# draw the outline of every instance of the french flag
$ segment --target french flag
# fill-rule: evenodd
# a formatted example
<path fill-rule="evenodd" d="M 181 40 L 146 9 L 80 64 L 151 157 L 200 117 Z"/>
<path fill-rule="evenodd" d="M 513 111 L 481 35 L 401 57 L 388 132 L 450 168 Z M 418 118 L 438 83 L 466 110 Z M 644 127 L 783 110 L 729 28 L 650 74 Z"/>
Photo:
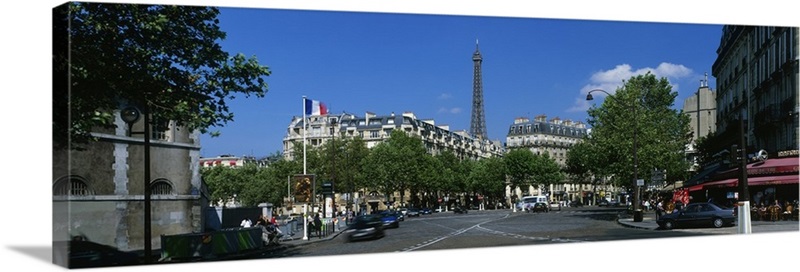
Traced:
<path fill-rule="evenodd" d="M 305 113 L 308 115 L 325 115 L 328 113 L 327 108 L 324 103 L 321 102 L 316 100 L 305 99 Z"/>

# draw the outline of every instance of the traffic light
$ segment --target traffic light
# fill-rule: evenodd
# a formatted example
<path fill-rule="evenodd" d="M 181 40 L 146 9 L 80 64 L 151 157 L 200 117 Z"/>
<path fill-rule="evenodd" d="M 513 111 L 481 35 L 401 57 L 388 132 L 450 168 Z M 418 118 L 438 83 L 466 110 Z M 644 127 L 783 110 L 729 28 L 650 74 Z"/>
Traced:
<path fill-rule="evenodd" d="M 731 145 L 729 152 L 731 152 L 729 154 L 731 162 L 732 163 L 736 164 L 737 163 L 742 159 L 741 155 L 742 149 L 740 149 L 739 150 L 738 145 L 734 144 L 735 145 Z"/>
<path fill-rule="evenodd" d="M 322 194 L 325 195 L 332 195 L 334 192 L 334 186 L 333 182 L 326 182 L 322 184 Z"/>

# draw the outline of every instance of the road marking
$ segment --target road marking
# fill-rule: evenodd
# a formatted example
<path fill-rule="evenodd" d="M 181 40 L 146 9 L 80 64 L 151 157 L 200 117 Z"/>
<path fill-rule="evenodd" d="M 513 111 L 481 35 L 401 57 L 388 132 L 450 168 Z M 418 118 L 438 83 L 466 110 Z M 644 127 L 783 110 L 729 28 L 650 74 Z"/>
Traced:
<path fill-rule="evenodd" d="M 523 239 L 541 241 L 561 242 L 565 243 L 584 242 L 586 241 L 562 238 L 540 237 L 534 237 L 517 234 L 503 232 L 486 228 L 481 225 L 491 222 L 507 218 L 512 214 L 507 214 L 502 217 L 481 222 L 469 227 L 456 230 L 446 235 L 433 238 L 410 247 L 405 248 L 395 252 L 408 252 L 424 248 L 449 238 L 457 236 L 473 229 L 477 229 L 497 235 L 519 239 Z M 425 223 L 436 225 L 442 227 L 446 227 L 441 225 L 427 222 Z"/>

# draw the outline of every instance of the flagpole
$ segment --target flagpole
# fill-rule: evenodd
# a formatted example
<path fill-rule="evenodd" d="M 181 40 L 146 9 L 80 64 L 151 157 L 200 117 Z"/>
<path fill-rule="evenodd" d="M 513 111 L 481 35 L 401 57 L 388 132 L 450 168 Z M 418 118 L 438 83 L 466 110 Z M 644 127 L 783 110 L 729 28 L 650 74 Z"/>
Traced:
<path fill-rule="evenodd" d="M 303 96 L 303 173 L 304 177 L 307 173 L 306 166 L 306 129 L 307 131 L 306 122 L 306 100 L 307 100 L 306 96 Z M 303 240 L 308 240 L 308 210 L 307 203 L 303 203 L 303 223 L 304 221 L 303 228 Z"/>

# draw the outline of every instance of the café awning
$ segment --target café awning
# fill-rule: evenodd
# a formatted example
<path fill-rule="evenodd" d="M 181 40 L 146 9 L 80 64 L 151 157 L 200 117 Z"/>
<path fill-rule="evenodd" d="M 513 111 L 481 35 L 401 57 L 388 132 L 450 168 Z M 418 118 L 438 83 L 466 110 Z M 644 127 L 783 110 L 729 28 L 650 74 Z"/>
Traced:
<path fill-rule="evenodd" d="M 778 185 L 789 184 L 798 184 L 800 177 L 796 174 L 794 175 L 768 176 L 754 177 L 748 177 L 748 185 L 751 186 Z M 738 179 L 727 179 L 725 180 L 717 181 L 701 184 L 697 186 L 702 186 L 703 189 L 715 188 L 736 187 L 738 184 Z"/>

